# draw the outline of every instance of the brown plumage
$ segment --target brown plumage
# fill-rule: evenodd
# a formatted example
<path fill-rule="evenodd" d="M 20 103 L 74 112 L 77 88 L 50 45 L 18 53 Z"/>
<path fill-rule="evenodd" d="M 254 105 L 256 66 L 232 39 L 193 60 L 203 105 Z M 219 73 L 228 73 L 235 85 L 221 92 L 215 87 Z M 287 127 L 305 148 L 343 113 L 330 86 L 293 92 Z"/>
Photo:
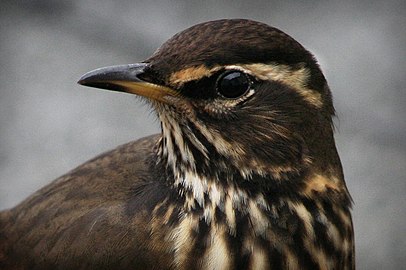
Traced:
<path fill-rule="evenodd" d="M 43 188 L 15 207 L 0 213 L 0 269 L 354 269 L 353 229 L 350 212 L 351 200 L 344 181 L 341 165 L 334 143 L 332 121 L 334 110 L 328 85 L 315 59 L 298 42 L 279 30 L 258 22 L 246 20 L 218 20 L 194 26 L 176 35 L 165 43 L 146 61 L 136 64 L 99 69 L 85 74 L 79 82 L 83 85 L 131 93 L 145 97 L 155 109 L 161 122 L 162 134 L 144 138 L 119 147 L 82 165 Z"/>

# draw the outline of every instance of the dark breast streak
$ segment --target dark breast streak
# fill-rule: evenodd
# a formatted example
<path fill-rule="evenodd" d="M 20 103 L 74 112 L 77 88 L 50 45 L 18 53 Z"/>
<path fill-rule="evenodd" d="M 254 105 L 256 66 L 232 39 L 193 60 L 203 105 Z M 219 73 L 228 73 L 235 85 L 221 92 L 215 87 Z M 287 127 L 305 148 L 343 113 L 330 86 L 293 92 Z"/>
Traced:
<path fill-rule="evenodd" d="M 164 237 L 170 250 L 174 255 L 174 262 L 172 266 L 176 269 L 352 269 L 352 226 L 349 211 L 337 207 L 327 200 L 320 199 L 315 201 L 306 197 L 292 199 L 288 197 L 279 196 L 275 198 L 274 194 L 264 194 L 264 197 L 258 196 L 241 203 L 235 206 L 236 198 L 231 209 L 228 205 L 233 200 L 229 195 L 234 196 L 226 190 L 226 196 L 220 205 L 213 205 L 207 195 L 204 208 L 212 208 L 208 210 L 195 204 L 193 209 L 187 211 L 182 203 L 176 202 L 169 197 L 154 209 L 152 217 L 152 236 L 155 231 L 166 232 Z M 206 210 L 210 212 L 209 219 L 205 214 Z M 153 241 L 161 242 L 162 238 Z"/>

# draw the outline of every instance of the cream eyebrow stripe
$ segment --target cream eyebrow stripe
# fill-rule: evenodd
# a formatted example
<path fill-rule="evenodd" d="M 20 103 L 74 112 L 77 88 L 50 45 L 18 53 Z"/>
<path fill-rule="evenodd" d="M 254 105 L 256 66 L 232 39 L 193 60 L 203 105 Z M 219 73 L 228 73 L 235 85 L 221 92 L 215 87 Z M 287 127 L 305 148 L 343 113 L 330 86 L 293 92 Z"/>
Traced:
<path fill-rule="evenodd" d="M 216 66 L 209 68 L 203 65 L 183 69 L 172 74 L 169 79 L 169 84 L 180 86 L 187 82 L 201 79 L 210 76 L 221 69 L 232 70 L 239 70 L 248 74 L 261 80 L 274 80 L 290 86 L 300 94 L 307 102 L 316 107 L 319 108 L 323 105 L 322 98 L 320 93 L 306 86 L 310 76 L 310 71 L 307 67 L 302 67 L 298 69 L 292 69 L 290 66 L 282 64 L 267 64 L 258 63 L 254 64 L 242 64 L 238 65 Z"/>
<path fill-rule="evenodd" d="M 203 65 L 198 66 L 190 67 L 175 72 L 171 75 L 169 79 L 169 83 L 172 85 L 176 85 L 180 86 L 187 82 L 201 79 L 205 77 L 209 77 L 210 76 L 217 71 L 225 67 L 220 66 L 216 66 L 211 68 L 210 69 Z"/>

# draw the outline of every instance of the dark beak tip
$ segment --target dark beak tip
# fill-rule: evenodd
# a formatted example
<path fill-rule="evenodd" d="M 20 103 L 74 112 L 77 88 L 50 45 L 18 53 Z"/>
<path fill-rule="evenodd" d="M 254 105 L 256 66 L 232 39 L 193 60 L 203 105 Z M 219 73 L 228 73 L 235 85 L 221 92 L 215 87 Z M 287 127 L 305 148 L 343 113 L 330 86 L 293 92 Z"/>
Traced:
<path fill-rule="evenodd" d="M 77 82 L 79 84 L 84 86 L 88 86 L 91 81 L 92 81 L 91 76 L 92 78 L 91 73 L 93 73 L 93 71 L 89 71 L 91 72 L 88 72 L 82 75 Z"/>
<path fill-rule="evenodd" d="M 77 84 L 81 85 L 85 85 L 83 86 L 87 85 L 85 84 L 85 80 L 81 77 L 77 82 Z"/>
<path fill-rule="evenodd" d="M 103 67 L 102 69 L 98 69 L 87 72 L 81 76 L 77 82 L 79 84 L 85 86 L 89 86 L 93 83 L 98 81 L 102 81 L 104 80 L 104 76 L 103 76 L 105 73 L 103 69 L 104 69 Z M 103 70 L 102 71 L 102 72 L 99 71 Z"/>
<path fill-rule="evenodd" d="M 107 85 L 113 81 L 140 81 L 137 76 L 143 72 L 146 65 L 145 63 L 138 63 L 136 64 L 131 64 L 115 66 L 104 67 L 93 70 L 86 73 L 79 79 L 77 83 L 81 85 L 86 86 L 104 88 L 103 85 Z"/>
<path fill-rule="evenodd" d="M 89 76 L 89 73 L 85 73 L 85 74 L 81 76 L 77 82 L 79 85 L 86 86 L 91 86 L 91 84 L 97 81 L 93 76 Z"/>

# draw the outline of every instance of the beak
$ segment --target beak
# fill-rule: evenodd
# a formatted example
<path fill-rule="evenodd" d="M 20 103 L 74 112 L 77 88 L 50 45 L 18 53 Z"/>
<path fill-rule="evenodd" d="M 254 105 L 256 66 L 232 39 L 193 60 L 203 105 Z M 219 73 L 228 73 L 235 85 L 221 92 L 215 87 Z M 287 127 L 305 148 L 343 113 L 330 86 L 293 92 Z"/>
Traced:
<path fill-rule="evenodd" d="M 138 63 L 136 64 L 120 65 L 101 68 L 91 71 L 83 75 L 78 82 L 80 84 L 86 86 L 134 94 L 163 102 L 167 102 L 167 97 L 175 97 L 179 95 L 176 91 L 168 87 L 141 80 L 140 77 L 144 72 L 147 65 L 143 63 Z"/>

